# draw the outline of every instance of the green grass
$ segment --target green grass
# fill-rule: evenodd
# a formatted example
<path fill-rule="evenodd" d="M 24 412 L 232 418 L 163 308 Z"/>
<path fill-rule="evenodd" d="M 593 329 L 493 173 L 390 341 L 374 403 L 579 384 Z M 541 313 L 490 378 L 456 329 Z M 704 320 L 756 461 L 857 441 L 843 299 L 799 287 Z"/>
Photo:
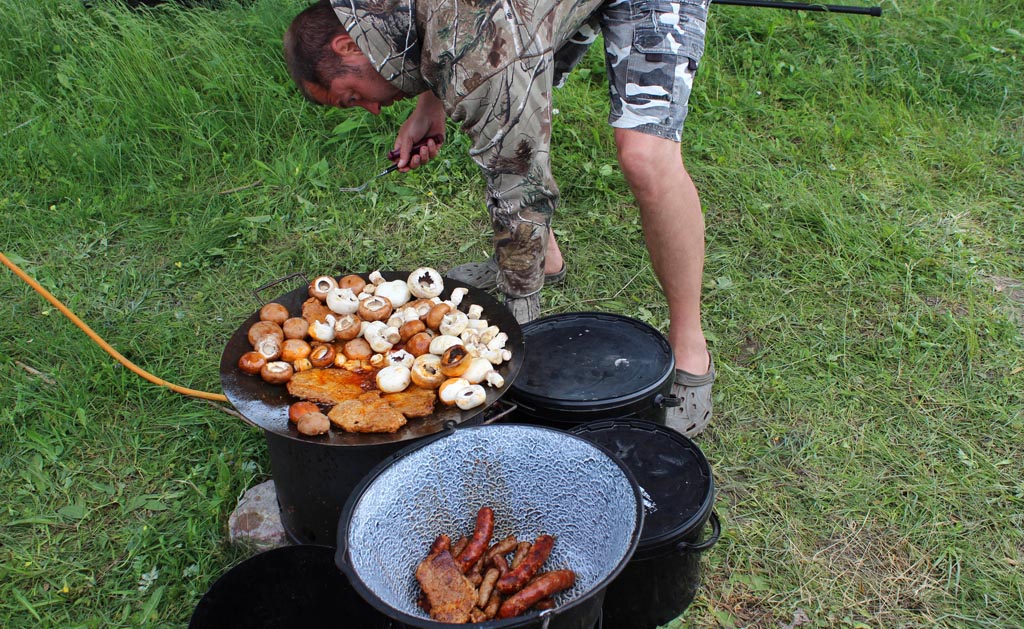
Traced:
<path fill-rule="evenodd" d="M 1024 219 L 1024 6 L 1013 2 L 886 1 L 882 19 L 716 6 L 684 136 L 683 153 L 701 193 L 708 222 L 704 317 L 718 369 L 715 423 L 698 441 L 714 468 L 724 538 L 704 556 L 701 596 L 672 627 L 779 627 L 806 618 L 805 627 L 1024 627 Z M 229 335 L 256 306 L 251 290 L 288 273 L 451 266 L 489 253 L 482 183 L 455 128 L 440 159 L 421 170 L 376 181 L 363 196 L 336 192 L 378 172 L 407 108 L 377 117 L 310 107 L 293 91 L 280 58 L 280 34 L 302 1 L 262 0 L 207 9 L 130 12 L 112 3 L 0 0 L 0 213 L 0 248 L 129 359 L 175 384 L 217 393 L 220 353 Z M 0 288 L 0 626 L 95 627 L 182 626 L 211 582 L 246 555 L 226 543 L 226 521 L 241 492 L 270 475 L 263 436 L 214 406 L 155 387 L 118 365 L 30 288 L 3 269 Z M 597 310 L 624 313 L 665 329 L 668 315 L 648 263 L 636 210 L 614 158 L 601 56 L 593 51 L 556 99 L 554 166 L 564 197 L 554 226 L 570 262 L 567 284 L 543 293 L 544 313 Z"/>

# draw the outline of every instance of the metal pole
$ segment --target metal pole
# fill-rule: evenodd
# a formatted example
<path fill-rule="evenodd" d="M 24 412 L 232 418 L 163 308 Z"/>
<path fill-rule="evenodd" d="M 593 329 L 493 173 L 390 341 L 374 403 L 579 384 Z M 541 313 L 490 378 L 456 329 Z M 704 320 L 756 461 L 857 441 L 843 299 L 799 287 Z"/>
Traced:
<path fill-rule="evenodd" d="M 713 0 L 714 4 L 749 6 L 767 8 L 814 11 L 855 14 L 875 16 L 881 16 L 882 12 L 881 7 L 866 7 L 813 4 L 794 2 L 779 2 L 760 0 Z"/>

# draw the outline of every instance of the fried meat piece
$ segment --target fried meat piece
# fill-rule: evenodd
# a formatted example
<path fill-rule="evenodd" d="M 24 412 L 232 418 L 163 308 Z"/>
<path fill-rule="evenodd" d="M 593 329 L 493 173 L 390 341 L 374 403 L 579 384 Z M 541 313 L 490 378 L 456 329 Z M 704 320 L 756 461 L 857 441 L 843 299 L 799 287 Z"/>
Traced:
<path fill-rule="evenodd" d="M 449 551 L 444 550 L 438 553 L 432 553 L 417 566 L 415 577 L 422 588 L 432 620 L 450 623 L 467 623 L 470 619 L 470 613 L 475 604 L 477 596 L 473 587 L 458 567 Z"/>
<path fill-rule="evenodd" d="M 333 313 L 325 304 L 315 297 L 311 297 L 302 304 L 302 316 L 310 325 L 315 321 L 327 322 L 326 316 Z"/>
<path fill-rule="evenodd" d="M 398 430 L 406 424 L 406 418 L 381 397 L 379 391 L 374 390 L 364 393 L 354 399 L 343 401 L 335 405 L 328 414 L 328 418 L 336 426 L 347 432 L 368 433 L 392 433 Z"/>
<path fill-rule="evenodd" d="M 375 384 L 373 373 L 360 373 L 338 368 L 327 368 L 325 369 L 311 369 L 295 373 L 287 385 L 288 392 L 297 398 L 327 404 L 336 404 L 357 398 L 365 392 L 374 388 Z"/>
<path fill-rule="evenodd" d="M 389 393 L 382 396 L 391 406 L 408 418 L 416 418 L 428 416 L 433 413 L 437 396 L 434 390 L 422 388 L 411 384 L 407 389 L 396 393 Z"/>

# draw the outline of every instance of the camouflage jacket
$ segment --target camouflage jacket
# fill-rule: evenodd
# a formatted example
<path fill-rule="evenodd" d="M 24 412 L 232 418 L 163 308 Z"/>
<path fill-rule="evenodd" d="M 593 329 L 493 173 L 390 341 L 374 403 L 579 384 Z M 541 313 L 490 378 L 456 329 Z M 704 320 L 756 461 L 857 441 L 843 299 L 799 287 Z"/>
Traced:
<path fill-rule="evenodd" d="M 525 295 L 541 289 L 543 256 L 547 226 L 559 199 L 549 164 L 553 86 L 582 56 L 592 38 L 579 40 L 579 32 L 596 32 L 596 11 L 603 0 L 331 0 L 336 13 L 361 50 L 392 85 L 411 95 L 430 90 L 443 102 L 446 112 L 472 139 L 471 156 L 487 177 L 487 205 L 492 219 L 499 271 L 499 288 L 511 295 Z"/>

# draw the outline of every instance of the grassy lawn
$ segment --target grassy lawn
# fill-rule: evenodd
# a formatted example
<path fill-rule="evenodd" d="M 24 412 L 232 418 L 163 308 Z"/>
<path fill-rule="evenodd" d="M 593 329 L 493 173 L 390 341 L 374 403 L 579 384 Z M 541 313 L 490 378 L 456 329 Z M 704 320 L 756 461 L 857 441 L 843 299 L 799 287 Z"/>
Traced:
<path fill-rule="evenodd" d="M 715 471 L 724 538 L 703 559 L 705 587 L 674 627 L 1024 627 L 1024 33 L 1024 3 L 1003 1 L 886 0 L 882 18 L 715 6 L 682 149 L 706 210 L 705 323 L 718 368 L 713 426 L 697 440 Z M 372 115 L 312 108 L 292 88 L 281 59 L 280 36 L 301 0 L 223 1 L 220 9 L 130 11 L 106 1 L 86 10 L 78 0 L 0 1 L 0 249 L 139 367 L 178 385 L 219 393 L 219 357 L 230 334 L 258 306 L 250 291 L 283 275 L 456 265 L 489 254 L 482 180 L 466 154 L 468 140 L 453 127 L 441 158 L 416 172 L 377 180 L 360 196 L 337 191 L 379 172 L 408 106 Z M 270 477 L 264 435 L 211 404 L 152 385 L 121 366 L 5 267 L 0 283 L 0 627 L 93 627 L 183 626 L 212 581 L 246 556 L 227 544 L 226 522 L 243 490 Z M 667 313 L 646 255 L 637 212 L 614 157 L 601 56 L 594 50 L 556 97 L 554 167 L 564 198 L 554 225 L 570 264 L 566 285 L 542 293 L 543 314 L 584 310 L 618 312 L 666 329 Z"/>

